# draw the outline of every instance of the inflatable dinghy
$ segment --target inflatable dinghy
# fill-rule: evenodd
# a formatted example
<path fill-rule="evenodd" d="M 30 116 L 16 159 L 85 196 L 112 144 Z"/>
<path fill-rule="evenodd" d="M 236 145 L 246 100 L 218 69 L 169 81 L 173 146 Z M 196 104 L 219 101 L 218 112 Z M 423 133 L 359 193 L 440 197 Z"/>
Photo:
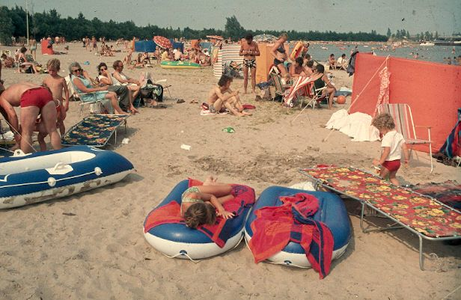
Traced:
<path fill-rule="evenodd" d="M 76 146 L 58 150 L 25 154 L 18 149 L 13 156 L 0 159 L 0 209 L 11 208 L 49 200 L 78 193 L 118 182 L 128 175 L 134 168 L 132 164 L 122 156 L 112 151 L 101 150 L 86 146 Z"/>
<path fill-rule="evenodd" d="M 329 228 L 333 236 L 334 242 L 332 259 L 336 259 L 345 253 L 347 247 L 351 236 L 351 228 L 349 218 L 343 201 L 335 194 L 324 192 L 313 192 L 282 187 L 270 187 L 263 191 L 250 213 L 245 226 L 245 238 L 248 244 L 253 236 L 252 224 L 256 218 L 255 211 L 264 207 L 277 207 L 283 204 L 279 198 L 282 196 L 291 196 L 300 193 L 310 194 L 316 197 L 319 203 L 319 209 L 313 216 L 314 220 L 322 222 Z M 305 268 L 312 267 L 307 258 L 304 250 L 300 244 L 291 241 L 279 252 L 269 258 L 268 261 L 275 264 L 281 264 Z"/>

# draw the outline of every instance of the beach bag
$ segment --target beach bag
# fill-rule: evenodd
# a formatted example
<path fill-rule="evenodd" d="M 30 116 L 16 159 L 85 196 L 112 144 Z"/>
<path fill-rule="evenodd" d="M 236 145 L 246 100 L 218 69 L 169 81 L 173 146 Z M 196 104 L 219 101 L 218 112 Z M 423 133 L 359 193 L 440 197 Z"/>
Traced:
<path fill-rule="evenodd" d="M 153 99 L 159 102 L 163 102 L 163 88 L 161 85 L 152 83 L 153 82 L 149 79 L 148 78 L 146 85 L 140 89 L 140 96 L 142 100 L 145 99 Z"/>

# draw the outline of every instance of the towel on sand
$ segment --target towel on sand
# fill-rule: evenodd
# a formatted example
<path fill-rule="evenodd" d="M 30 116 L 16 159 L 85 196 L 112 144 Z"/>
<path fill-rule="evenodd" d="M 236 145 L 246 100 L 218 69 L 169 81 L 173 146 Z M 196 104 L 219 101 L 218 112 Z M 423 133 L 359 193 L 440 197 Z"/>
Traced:
<path fill-rule="evenodd" d="M 276 207 L 264 207 L 255 211 L 256 219 L 251 225 L 254 235 L 250 241 L 249 246 L 257 263 L 266 259 L 280 252 L 290 241 L 300 244 L 305 251 L 306 255 L 314 270 L 319 271 L 319 276 L 322 280 L 329 273 L 333 249 L 334 241 L 331 232 L 325 224 L 311 219 L 319 207 L 318 199 L 311 195 L 304 193 L 299 193 L 292 196 L 280 197 L 284 205 Z"/>

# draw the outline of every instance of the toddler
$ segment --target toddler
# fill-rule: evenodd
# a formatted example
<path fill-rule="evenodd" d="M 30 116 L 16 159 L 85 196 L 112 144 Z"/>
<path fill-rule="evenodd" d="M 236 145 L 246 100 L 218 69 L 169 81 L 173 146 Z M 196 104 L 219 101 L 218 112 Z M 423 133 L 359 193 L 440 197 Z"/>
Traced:
<path fill-rule="evenodd" d="M 395 124 L 391 115 L 387 113 L 382 113 L 375 117 L 372 123 L 379 131 L 382 136 L 381 148 L 382 146 L 381 158 L 373 160 L 373 165 L 380 168 L 380 175 L 383 179 L 389 177 L 389 179 L 394 185 L 399 185 L 399 182 L 396 177 L 396 174 L 400 167 L 401 163 L 401 154 L 403 150 L 405 161 L 405 165 L 408 165 L 409 159 L 409 153 L 406 144 L 402 135 L 395 130 Z"/>

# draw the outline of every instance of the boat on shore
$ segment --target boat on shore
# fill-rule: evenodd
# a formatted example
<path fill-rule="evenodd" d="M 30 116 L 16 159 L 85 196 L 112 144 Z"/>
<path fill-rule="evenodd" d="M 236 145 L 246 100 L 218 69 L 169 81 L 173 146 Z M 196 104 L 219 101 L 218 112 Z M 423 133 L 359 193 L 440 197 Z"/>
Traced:
<path fill-rule="evenodd" d="M 108 151 L 86 146 L 76 146 L 53 151 L 41 152 L 30 154 L 25 154 L 18 150 L 10 157 L 0 159 L 0 209 L 6 209 L 41 202 L 90 190 L 120 181 L 135 169 L 133 165 L 124 157 L 112 151 Z"/>
<path fill-rule="evenodd" d="M 442 38 L 434 41 L 434 44 L 437 46 L 461 46 L 461 37 L 451 37 L 449 38 Z"/>

